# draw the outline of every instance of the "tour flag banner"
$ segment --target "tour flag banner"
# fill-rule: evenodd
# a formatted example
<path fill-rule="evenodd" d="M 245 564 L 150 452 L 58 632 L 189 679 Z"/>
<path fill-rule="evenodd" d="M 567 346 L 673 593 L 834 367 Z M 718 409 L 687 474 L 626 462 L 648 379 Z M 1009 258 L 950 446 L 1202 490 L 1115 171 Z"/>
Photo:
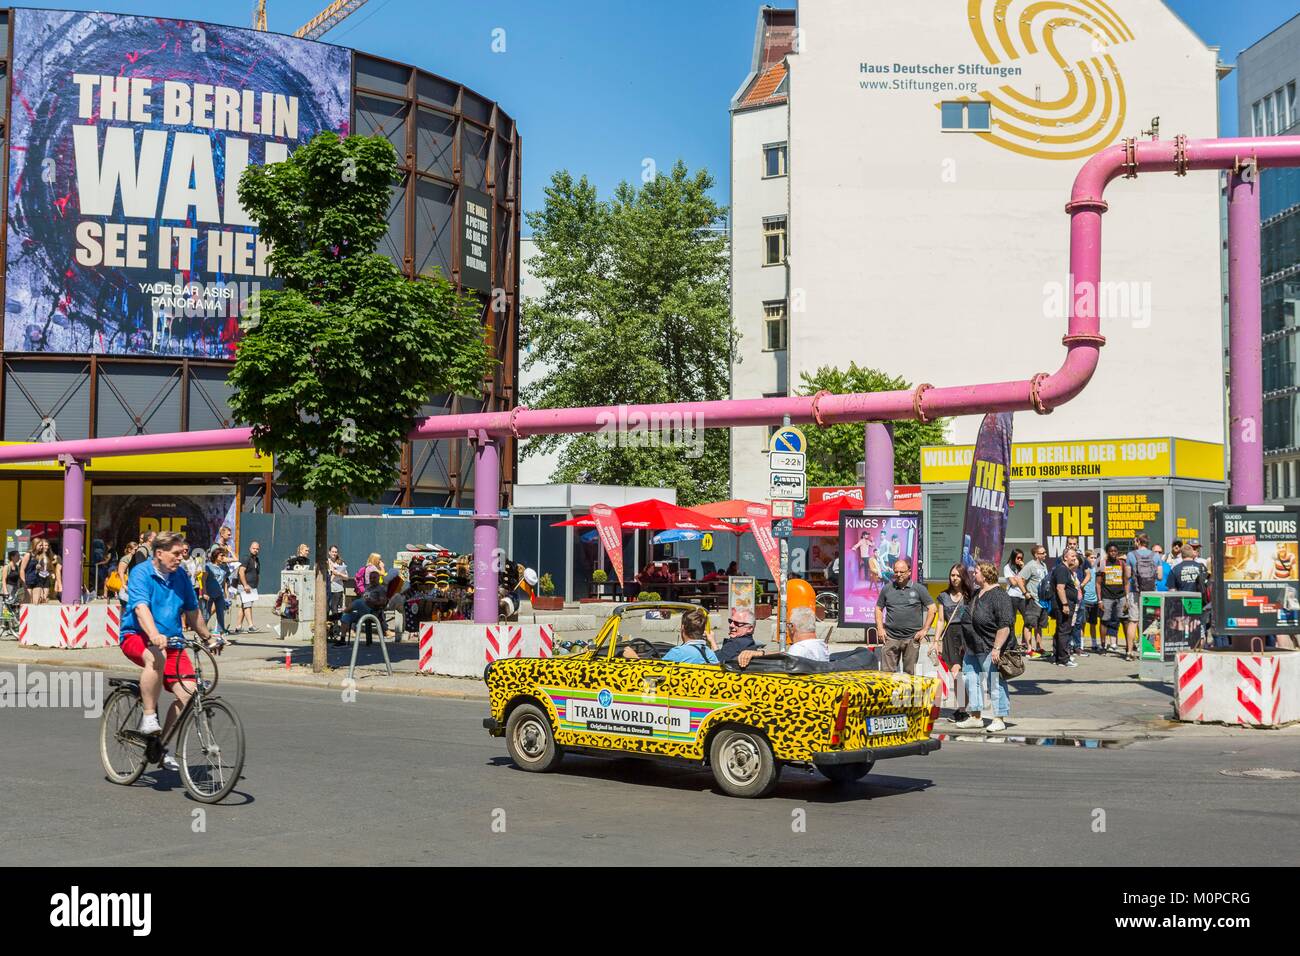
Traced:
<path fill-rule="evenodd" d="M 769 509 L 759 505 L 747 506 L 747 518 L 761 553 L 774 581 L 779 587 L 780 579 L 780 570 L 779 549 L 771 531 L 771 522 Z"/>
<path fill-rule="evenodd" d="M 986 414 L 981 424 L 974 450 L 968 486 L 962 541 L 961 564 L 970 571 L 980 562 L 988 561 L 1000 566 L 1009 514 L 1009 484 L 1013 420 L 1012 412 Z M 946 569 L 935 569 L 941 571 L 946 579 Z"/>
<path fill-rule="evenodd" d="M 603 504 L 594 504 L 590 510 L 590 515 L 595 523 L 601 545 L 613 566 L 620 585 L 620 589 L 624 587 L 622 532 L 620 519 L 611 507 Z"/>

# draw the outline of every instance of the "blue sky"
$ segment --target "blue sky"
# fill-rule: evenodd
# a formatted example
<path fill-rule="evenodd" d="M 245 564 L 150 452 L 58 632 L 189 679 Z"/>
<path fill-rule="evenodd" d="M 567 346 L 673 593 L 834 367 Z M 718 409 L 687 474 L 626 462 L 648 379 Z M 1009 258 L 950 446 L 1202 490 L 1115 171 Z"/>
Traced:
<path fill-rule="evenodd" d="M 728 191 L 728 101 L 748 71 L 759 0 L 500 0 L 470 3 L 441 0 L 373 0 L 324 39 L 419 66 L 461 82 L 498 101 L 514 116 L 524 137 L 524 208 L 538 209 L 551 173 L 560 167 L 587 174 L 605 196 L 620 180 L 639 178 L 644 158 L 652 158 L 662 169 L 680 157 L 692 168 L 707 167 L 717 179 L 716 197 L 725 204 Z M 1170 6 L 1227 62 L 1235 62 L 1237 53 L 1300 11 L 1300 0 L 1172 0 Z M 102 10 L 212 20 L 243 25 L 251 21 L 252 2 L 217 5 L 193 0 L 103 0 Z M 268 0 L 268 27 L 289 34 L 327 4 L 327 0 Z M 1231 75 L 1220 87 L 1221 135 L 1236 135 L 1236 80 Z M 75 10 L 94 6 L 90 1 L 34 4 Z M 504 29 L 505 53 L 492 52 L 493 30 Z"/>

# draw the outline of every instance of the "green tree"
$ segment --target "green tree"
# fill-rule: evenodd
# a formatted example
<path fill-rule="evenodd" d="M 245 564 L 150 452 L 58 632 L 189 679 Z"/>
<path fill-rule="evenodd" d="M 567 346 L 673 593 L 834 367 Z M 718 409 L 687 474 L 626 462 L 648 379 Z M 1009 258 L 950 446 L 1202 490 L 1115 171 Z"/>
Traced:
<path fill-rule="evenodd" d="M 289 501 L 314 503 L 316 570 L 313 669 L 320 673 L 327 665 L 325 638 L 327 525 L 329 512 L 343 511 L 353 499 L 375 501 L 397 478 L 401 443 L 429 395 L 453 391 L 477 393 L 490 360 L 476 299 L 459 294 L 443 277 L 409 282 L 387 257 L 373 251 L 384 235 L 392 185 L 399 181 L 394 148 L 384 137 L 340 137 L 323 131 L 280 163 L 246 169 L 240 180 L 239 197 L 270 245 L 269 262 L 282 287 L 259 291 L 229 379 L 234 391 L 229 402 L 237 420 L 253 426 L 253 443 L 260 453 L 272 456 Z"/>
<path fill-rule="evenodd" d="M 857 463 L 864 458 L 864 426 L 860 423 L 843 423 L 821 428 L 805 429 L 808 441 L 807 478 L 809 485 L 858 485 Z M 892 377 L 881 371 L 851 363 L 847 370 L 824 366 L 811 373 L 801 374 L 801 393 L 808 396 L 822 390 L 837 394 L 861 393 L 910 389 L 914 386 L 901 377 Z M 898 484 L 914 484 L 920 481 L 920 446 L 945 444 L 946 419 L 938 419 L 927 423 L 911 420 L 894 422 L 895 479 Z"/>
<path fill-rule="evenodd" d="M 606 202 L 584 176 L 577 181 L 566 171 L 557 172 L 546 190 L 544 209 L 526 214 L 538 252 L 532 263 L 534 274 L 547 284 L 543 297 L 523 303 L 521 336 L 527 351 L 524 369 L 541 368 L 544 373 L 521 396 L 527 406 L 543 408 L 716 400 L 727 397 L 733 340 L 728 295 L 728 253 L 723 226 L 725 211 L 707 195 L 714 182 L 705 169 L 691 174 L 679 160 L 669 173 L 656 176 L 638 187 L 622 182 Z M 559 449 L 559 465 L 551 477 L 553 481 L 676 486 L 683 505 L 727 496 L 729 432 L 717 429 L 690 435 L 638 432 L 632 431 L 530 438 L 523 451 L 525 457 Z"/>

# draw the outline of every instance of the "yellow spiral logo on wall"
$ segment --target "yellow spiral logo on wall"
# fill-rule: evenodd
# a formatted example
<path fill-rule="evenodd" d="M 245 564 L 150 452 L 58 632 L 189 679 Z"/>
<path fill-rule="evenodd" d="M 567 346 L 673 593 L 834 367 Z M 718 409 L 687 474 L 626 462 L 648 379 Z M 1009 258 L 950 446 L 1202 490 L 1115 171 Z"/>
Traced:
<path fill-rule="evenodd" d="M 1045 52 L 1061 69 L 1067 86 L 1064 95 L 1057 99 L 1042 100 L 1035 89 L 1023 90 L 1010 83 L 977 94 L 991 105 L 991 131 L 974 134 L 1004 149 L 1035 158 L 1066 160 L 1088 157 L 1117 139 L 1127 111 L 1123 78 L 1109 48 L 1134 40 L 1133 32 L 1104 0 L 968 0 L 969 25 L 973 36 L 989 65 L 1004 65 Z M 1082 31 L 1088 35 L 1091 55 L 1070 62 L 1058 49 L 1057 34 L 1063 31 Z"/>

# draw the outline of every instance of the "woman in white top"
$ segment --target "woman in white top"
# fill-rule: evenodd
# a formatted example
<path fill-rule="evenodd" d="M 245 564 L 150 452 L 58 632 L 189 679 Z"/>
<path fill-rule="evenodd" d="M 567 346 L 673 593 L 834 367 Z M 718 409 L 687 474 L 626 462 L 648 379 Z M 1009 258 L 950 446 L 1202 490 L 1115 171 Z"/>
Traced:
<path fill-rule="evenodd" d="M 1008 563 L 1003 567 L 1002 576 L 1007 583 L 1007 594 L 1011 601 L 1014 614 L 1018 616 L 1022 623 L 1027 619 L 1026 612 L 1026 600 L 1029 596 L 1026 592 L 1026 582 L 1021 573 L 1024 567 L 1025 562 L 1023 550 L 1017 548 L 1012 550 Z M 1015 630 L 1018 634 L 1023 627 L 1015 624 Z M 1032 598 L 1037 601 L 1036 595 Z"/>
<path fill-rule="evenodd" d="M 346 584 L 349 579 L 348 569 L 346 563 L 342 561 L 337 545 L 330 545 L 327 556 L 329 579 L 328 612 L 331 616 L 340 613 Z"/>

